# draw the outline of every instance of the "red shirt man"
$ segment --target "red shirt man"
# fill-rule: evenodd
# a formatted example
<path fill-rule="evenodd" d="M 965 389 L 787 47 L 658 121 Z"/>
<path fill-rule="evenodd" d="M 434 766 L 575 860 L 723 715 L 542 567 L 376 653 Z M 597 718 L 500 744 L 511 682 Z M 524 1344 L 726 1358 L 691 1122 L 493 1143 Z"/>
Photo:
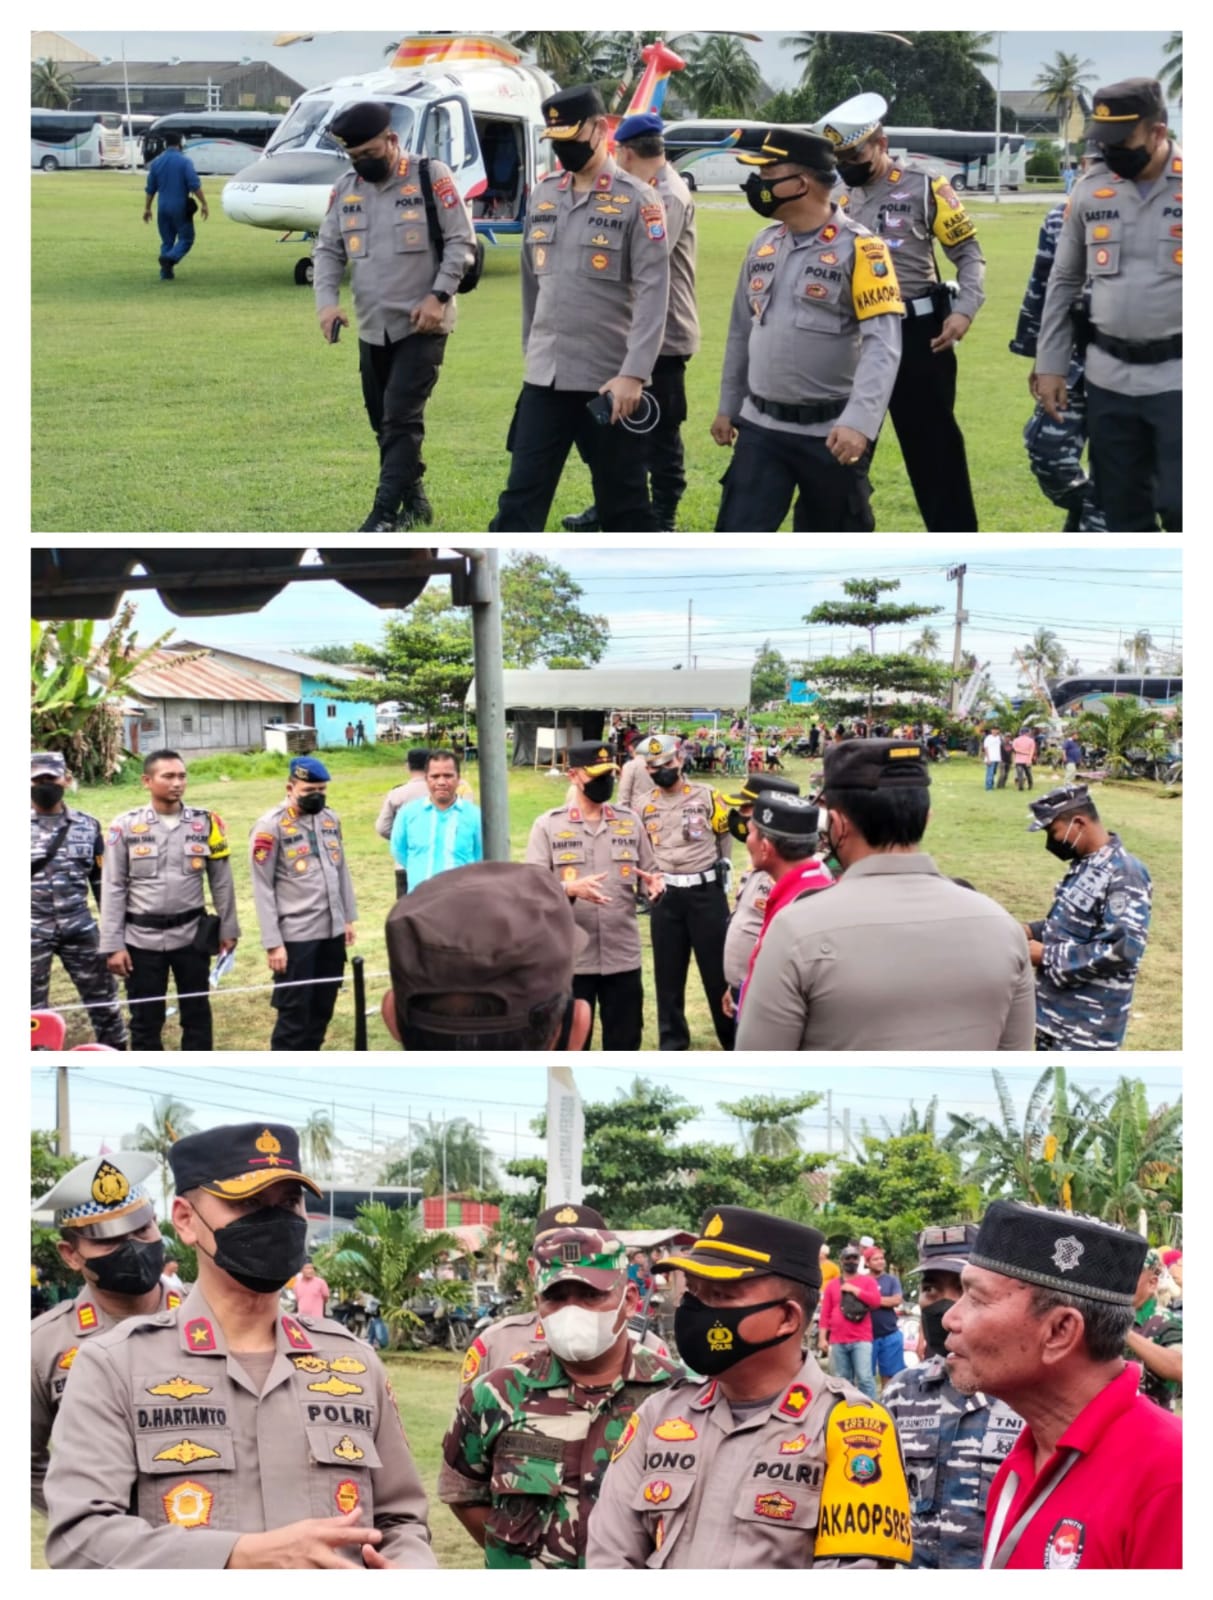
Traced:
<path fill-rule="evenodd" d="M 822 1290 L 819 1325 L 831 1344 L 871 1342 L 873 1338 L 870 1312 L 859 1321 L 852 1321 L 843 1314 L 841 1307 L 843 1287 L 854 1292 L 855 1296 L 870 1308 L 879 1307 L 881 1297 L 878 1281 L 870 1275 L 847 1270 L 851 1258 L 844 1249 L 841 1257 L 842 1275 L 827 1282 Z"/>
<path fill-rule="evenodd" d="M 298 1312 L 303 1315 L 322 1316 L 326 1315 L 326 1305 L 330 1292 L 327 1282 L 316 1273 L 315 1265 L 308 1261 L 301 1270 L 294 1287 Z"/>

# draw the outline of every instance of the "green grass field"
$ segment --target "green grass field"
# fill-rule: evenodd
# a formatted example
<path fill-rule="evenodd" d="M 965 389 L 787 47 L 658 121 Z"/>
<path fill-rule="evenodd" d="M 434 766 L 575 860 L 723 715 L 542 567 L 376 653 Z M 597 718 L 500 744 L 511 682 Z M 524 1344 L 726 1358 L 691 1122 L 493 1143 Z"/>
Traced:
<path fill-rule="evenodd" d="M 1060 871 L 1037 835 L 1027 835 L 1025 798 L 1011 788 L 985 793 L 981 762 L 955 756 L 946 766 L 933 768 L 933 813 L 925 844 L 945 872 L 966 878 L 1022 920 L 1045 915 Z M 1103 818 L 1146 864 L 1154 880 L 1154 903 L 1150 942 L 1137 987 L 1126 1047 L 1141 1050 L 1179 1049 L 1181 1045 L 1181 798 L 1152 783 L 1134 782 L 1106 786 L 1099 801 Z M 383 925 L 394 898 L 393 871 L 387 846 L 373 830 L 383 794 L 399 780 L 402 761 L 385 750 L 330 754 L 333 804 L 341 816 L 359 907 L 359 937 L 355 952 L 365 956 L 367 973 L 387 972 Z M 198 776 L 187 789 L 188 802 L 217 810 L 229 828 L 243 935 L 229 987 L 270 982 L 252 905 L 246 841 L 253 822 L 282 795 L 282 780 L 273 776 L 223 781 Z M 216 1049 L 228 1051 L 266 1049 L 273 1020 L 268 993 L 222 995 L 214 1004 Z M 524 769 L 510 769 L 511 853 L 521 860 L 532 821 L 542 811 L 563 802 L 566 782 Z M 73 803 L 107 822 L 139 801 L 141 789 L 127 788 L 82 789 Z M 719 1048 L 693 964 L 688 985 L 688 1013 L 694 1049 Z M 658 1047 L 648 918 L 639 919 L 646 990 L 644 1049 Z M 354 1038 L 352 987 L 347 984 L 329 1031 L 326 1049 L 349 1050 Z M 376 1009 L 368 1023 L 371 1050 L 396 1050 L 376 1010 L 387 979 L 368 980 L 368 994 Z M 51 1003 L 75 1002 L 76 994 L 57 962 L 52 975 Z M 82 1013 L 69 1013 L 71 1044 L 89 1037 Z M 810 775 L 809 763 L 788 759 L 786 770 L 804 786 Z M 165 1048 L 179 1049 L 177 1018 L 170 1018 L 164 1033 Z M 747 866 L 744 848 L 734 844 L 735 872 Z M 940 998 L 946 1004 L 948 973 L 940 973 Z M 879 1002 L 880 974 L 872 973 L 872 995 Z M 1040 772 L 1037 784 L 1049 787 L 1046 773 Z"/>
<path fill-rule="evenodd" d="M 434 1550 L 441 1568 L 481 1568 L 481 1553 L 447 1507 L 436 1499 L 436 1485 L 441 1462 L 441 1444 L 455 1406 L 460 1358 L 436 1350 L 416 1355 L 389 1355 L 386 1359 L 410 1446 L 430 1503 L 429 1519 Z M 36 1510 L 31 1512 L 31 1567 L 44 1568 L 45 1516 Z"/>
<path fill-rule="evenodd" d="M 212 211 L 175 282 L 158 280 L 158 233 L 140 222 L 143 179 L 129 173 L 60 173 L 32 178 L 32 525 L 37 531 L 331 531 L 357 528 L 370 506 L 376 473 L 371 435 L 360 400 L 356 339 L 351 330 L 334 349 L 320 340 L 311 290 L 293 286 L 293 264 L 308 248 L 227 220 L 220 206 L 221 178 L 205 180 Z M 439 531 L 484 531 L 507 475 L 506 431 L 521 380 L 518 245 L 490 248 L 481 288 L 460 302 L 459 321 L 428 415 L 427 480 Z M 1047 201 L 974 207 L 988 263 L 987 302 L 960 351 L 960 419 L 965 432 L 979 515 L 987 531 L 1053 529 L 1062 521 L 1031 478 L 1020 434 L 1030 408 L 1026 362 L 1007 350 Z M 688 490 L 678 519 L 683 532 L 713 529 L 727 455 L 710 440 L 731 297 L 744 250 L 759 224 L 740 198 L 705 194 L 699 205 L 698 293 L 704 345 L 689 369 Z M 886 430 L 873 471 L 877 529 L 914 532 L 922 528 L 891 428 Z M 574 454 L 553 509 L 551 527 L 589 503 L 589 475 Z"/>

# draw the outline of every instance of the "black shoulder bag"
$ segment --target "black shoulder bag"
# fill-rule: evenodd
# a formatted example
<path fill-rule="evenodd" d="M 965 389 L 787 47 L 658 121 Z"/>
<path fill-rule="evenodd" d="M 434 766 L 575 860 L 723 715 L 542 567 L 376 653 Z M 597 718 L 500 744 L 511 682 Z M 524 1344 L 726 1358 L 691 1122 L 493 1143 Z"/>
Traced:
<path fill-rule="evenodd" d="M 419 161 L 420 182 L 426 213 L 428 230 L 432 247 L 441 263 L 444 254 L 445 240 L 438 218 L 432 183 L 429 158 L 423 157 Z M 470 293 L 477 287 L 480 280 L 483 262 L 482 253 L 473 246 L 473 260 L 465 271 L 456 293 L 460 295 Z"/>

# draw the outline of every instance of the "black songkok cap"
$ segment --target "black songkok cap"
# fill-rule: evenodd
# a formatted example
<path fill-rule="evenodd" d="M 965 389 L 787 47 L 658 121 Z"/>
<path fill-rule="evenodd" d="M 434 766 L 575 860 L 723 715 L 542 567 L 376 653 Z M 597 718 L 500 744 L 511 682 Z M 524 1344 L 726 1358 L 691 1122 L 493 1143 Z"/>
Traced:
<path fill-rule="evenodd" d="M 1015 1201 L 994 1201 L 986 1211 L 968 1261 L 971 1265 L 1043 1287 L 1131 1308 L 1148 1246 L 1143 1236 L 1082 1215 L 1034 1207 Z"/>
<path fill-rule="evenodd" d="M 823 792 L 849 788 L 874 790 L 897 786 L 929 787 L 930 779 L 921 744 L 906 740 L 865 738 L 839 741 L 830 745 L 824 753 Z"/>

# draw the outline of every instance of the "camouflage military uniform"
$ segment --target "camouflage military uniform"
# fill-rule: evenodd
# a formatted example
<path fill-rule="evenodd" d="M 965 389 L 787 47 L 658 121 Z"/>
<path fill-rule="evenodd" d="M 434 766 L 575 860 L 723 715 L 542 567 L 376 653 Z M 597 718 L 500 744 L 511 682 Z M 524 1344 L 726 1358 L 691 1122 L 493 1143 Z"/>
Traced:
<path fill-rule="evenodd" d="M 613 1450 L 633 1413 L 646 1398 L 678 1379 L 682 1369 L 648 1349 L 631 1345 L 626 1369 L 605 1394 L 583 1390 L 573 1384 L 550 1349 L 542 1349 L 514 1366 L 500 1368 L 473 1382 L 463 1394 L 444 1442 L 438 1494 L 447 1505 L 491 1505 L 486 1530 L 485 1565 L 490 1568 L 525 1567 L 579 1568 L 585 1565 L 586 1525 Z"/>
<path fill-rule="evenodd" d="M 1087 439 L 1085 379 L 1085 349 L 1075 345 L 1067 374 L 1067 407 L 1061 422 L 1054 422 L 1039 404 L 1024 429 L 1024 440 L 1032 470 L 1044 495 L 1068 513 L 1064 531 L 1106 531 L 1106 520 L 1095 499 L 1093 479 L 1084 471 L 1081 458 Z M 1062 201 L 1047 214 L 1041 227 L 1035 260 L 1019 315 L 1016 332 L 1009 345 L 1011 352 L 1034 359 L 1046 291 L 1068 202 Z M 1089 296 L 1084 293 L 1082 303 L 1089 316 Z"/>
<path fill-rule="evenodd" d="M 1029 924 L 1031 937 L 1045 946 L 1037 972 L 1037 1050 L 1115 1050 L 1121 1046 L 1128 1021 L 1136 977 L 1147 943 L 1152 890 L 1150 875 L 1142 863 L 1128 853 L 1114 833 L 1104 847 L 1073 862 L 1057 890 L 1053 906 L 1045 919 Z"/>
<path fill-rule="evenodd" d="M 1134 1331 L 1142 1337 L 1164 1348 L 1182 1347 L 1183 1339 L 1182 1320 L 1159 1306 L 1153 1296 L 1136 1312 Z M 1182 1392 L 1182 1385 L 1172 1380 L 1166 1380 L 1150 1372 L 1140 1356 L 1126 1350 L 1126 1359 L 1140 1363 L 1142 1371 L 1140 1393 L 1166 1410 L 1174 1410 L 1175 1400 Z"/>
<path fill-rule="evenodd" d="M 470 1345 L 465 1355 L 460 1377 L 460 1395 L 464 1392 L 479 1375 L 488 1373 L 499 1367 L 519 1364 L 548 1347 L 538 1311 L 503 1317 L 490 1325 Z M 638 1342 L 663 1358 L 671 1359 L 668 1347 L 654 1330 L 648 1328 Z"/>
<path fill-rule="evenodd" d="M 910 1496 L 914 1552 L 911 1566 L 931 1568 L 981 1568 L 986 1500 L 995 1475 L 1010 1452 L 1023 1426 L 1023 1420 L 1000 1400 L 978 1393 L 963 1396 L 949 1381 L 944 1359 L 934 1356 L 918 1367 L 905 1369 L 886 1386 L 881 1398 L 898 1429 Z"/>
<path fill-rule="evenodd" d="M 117 983 L 100 952 L 98 928 L 87 903 L 90 887 L 99 906 L 101 899 L 101 865 L 104 849 L 101 826 L 96 818 L 65 806 L 61 811 L 42 813 L 31 806 L 31 1008 L 37 1010 L 47 1006 L 53 955 L 58 954 L 82 1001 L 98 1005 L 88 1013 L 98 1042 L 124 1051 L 128 1033 L 118 1003 Z M 43 864 L 61 828 L 67 830 L 48 867 Z"/>

